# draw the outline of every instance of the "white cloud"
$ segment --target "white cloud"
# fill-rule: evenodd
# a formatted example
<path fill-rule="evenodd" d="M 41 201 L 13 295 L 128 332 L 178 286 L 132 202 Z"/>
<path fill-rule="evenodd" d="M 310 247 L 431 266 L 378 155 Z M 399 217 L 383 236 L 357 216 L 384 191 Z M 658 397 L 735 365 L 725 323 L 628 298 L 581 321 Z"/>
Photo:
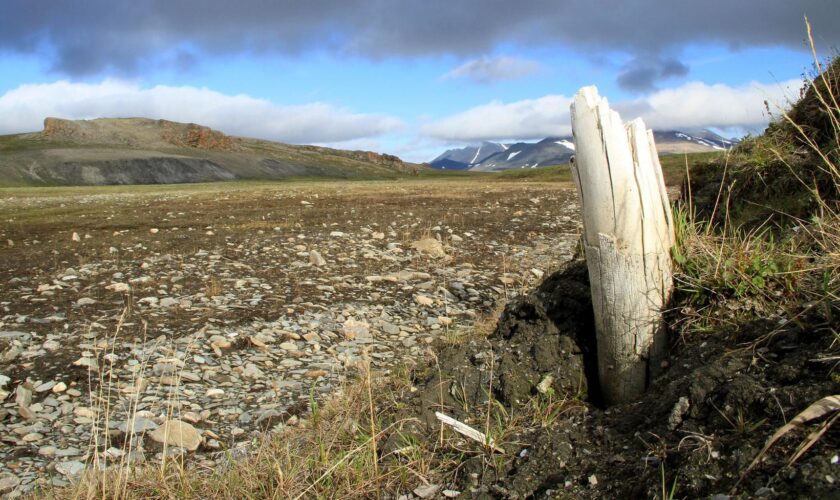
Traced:
<path fill-rule="evenodd" d="M 722 84 L 708 84 L 700 82 L 691 82 L 674 88 L 660 90 L 636 100 L 613 102 L 614 108 L 620 111 L 624 121 L 641 116 L 648 127 L 661 130 L 698 128 L 741 129 L 755 130 L 767 124 L 770 118 L 765 111 L 765 100 L 769 103 L 772 112 L 787 108 L 801 86 L 800 79 L 771 84 L 753 82 L 742 86 L 734 87 Z M 539 139 L 550 136 L 563 136 L 571 134 L 569 111 L 571 98 L 561 95 L 549 95 L 539 98 L 506 103 L 496 101 L 469 109 L 423 126 L 420 133 L 439 140 L 465 142 L 482 140 Z"/>
<path fill-rule="evenodd" d="M 636 109 L 649 127 L 658 129 L 698 128 L 711 127 L 721 128 L 736 127 L 751 129 L 763 127 L 771 120 L 765 109 L 765 100 L 773 113 L 790 106 L 790 100 L 796 98 L 798 89 L 802 86 L 801 80 L 790 80 L 785 82 L 770 84 L 754 82 L 741 86 L 732 87 L 722 84 L 711 85 L 700 82 L 691 82 L 672 89 L 663 89 L 641 99 L 620 103 L 615 107 L 620 110 Z"/>
<path fill-rule="evenodd" d="M 160 86 L 146 88 L 124 81 L 106 80 L 100 83 L 76 83 L 65 81 L 43 84 L 25 84 L 0 95 L 0 133 L 11 133 L 41 130 L 43 118 L 50 116 L 72 119 L 89 119 L 101 117 L 142 117 L 196 123 L 214 128 L 230 134 L 295 143 L 319 143 L 348 141 L 377 136 L 398 130 L 403 126 L 398 119 L 385 115 L 356 113 L 325 103 L 285 106 L 244 95 L 228 95 L 204 88 Z"/>
<path fill-rule="evenodd" d="M 438 139 L 453 141 L 502 140 L 507 139 L 535 139 L 555 135 L 568 135 L 571 131 L 569 123 L 569 106 L 571 99 L 561 95 L 548 95 L 540 98 L 506 103 L 494 101 L 445 118 L 421 127 L 421 134 Z"/>
<path fill-rule="evenodd" d="M 500 81 L 520 79 L 534 74 L 542 70 L 542 65 L 536 61 L 507 57 L 499 57 L 489 58 L 485 57 L 468 61 L 442 76 L 446 79 L 468 79 L 478 83 L 487 84 Z"/>

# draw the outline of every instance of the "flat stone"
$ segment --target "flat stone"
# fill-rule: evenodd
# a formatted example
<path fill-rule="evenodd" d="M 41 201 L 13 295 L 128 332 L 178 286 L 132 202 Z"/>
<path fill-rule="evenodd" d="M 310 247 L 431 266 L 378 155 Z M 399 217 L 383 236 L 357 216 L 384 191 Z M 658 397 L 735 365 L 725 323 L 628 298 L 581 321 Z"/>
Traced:
<path fill-rule="evenodd" d="M 427 238 L 415 241 L 411 245 L 411 247 L 420 253 L 437 258 L 447 256 L 440 241 L 434 238 Z"/>
<path fill-rule="evenodd" d="M 58 463 L 55 467 L 56 471 L 67 477 L 71 479 L 79 476 L 85 469 L 85 464 L 79 461 L 68 461 Z"/>
<path fill-rule="evenodd" d="M 208 397 L 215 398 L 219 398 L 224 396 L 225 395 L 225 391 L 221 389 L 217 388 L 211 388 L 206 391 L 206 396 Z"/>
<path fill-rule="evenodd" d="M 202 439 L 200 434 L 197 429 L 190 424 L 176 419 L 172 419 L 164 422 L 165 423 L 153 431 L 149 436 L 155 441 L 161 443 L 167 446 L 174 446 L 183 448 L 189 451 L 195 451 L 201 443 Z"/>
<path fill-rule="evenodd" d="M 12 340 L 16 340 L 27 341 L 31 339 L 31 334 L 19 331 L 0 331 L 0 339 Z"/>
<path fill-rule="evenodd" d="M 88 368 L 91 370 L 98 370 L 99 368 L 98 362 L 95 358 L 87 357 L 83 357 L 72 363 L 74 365 L 80 367 Z"/>
<path fill-rule="evenodd" d="M 368 323 L 363 321 L 358 321 L 352 318 L 350 318 L 343 323 L 343 331 L 344 335 L 347 340 L 368 339 L 372 339 Z"/>
<path fill-rule="evenodd" d="M 9 472 L 5 472 L 0 474 L 0 493 L 8 493 L 15 489 L 21 482 L 19 478 L 15 475 Z"/>
<path fill-rule="evenodd" d="M 57 384 L 55 381 L 50 381 L 40 385 L 35 388 L 35 391 L 39 393 L 48 391 L 54 388 Z"/>
<path fill-rule="evenodd" d="M 139 434 L 154 430 L 160 427 L 154 421 L 144 418 L 137 417 L 135 418 L 131 427 L 131 431 L 135 434 Z M 129 422 L 123 422 L 118 425 L 119 430 L 125 433 L 129 433 Z"/>
<path fill-rule="evenodd" d="M 165 308 L 167 308 L 181 304 L 179 300 L 171 297 L 166 297 L 162 299 L 161 299 L 159 303 L 160 307 Z"/>

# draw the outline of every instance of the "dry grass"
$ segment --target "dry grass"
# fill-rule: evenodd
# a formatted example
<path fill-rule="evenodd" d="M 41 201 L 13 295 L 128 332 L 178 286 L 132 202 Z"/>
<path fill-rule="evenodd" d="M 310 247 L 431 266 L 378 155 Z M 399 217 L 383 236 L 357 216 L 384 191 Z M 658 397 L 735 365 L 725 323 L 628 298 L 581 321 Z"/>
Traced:
<path fill-rule="evenodd" d="M 246 457 L 237 457 L 230 453 L 223 453 L 215 468 L 207 469 L 177 459 L 165 461 L 159 466 L 143 466 L 132 468 L 122 462 L 106 472 L 88 474 L 73 488 L 46 492 L 50 498 L 310 498 L 316 497 L 343 498 L 375 497 L 382 491 L 406 491 L 422 483 L 439 467 L 445 464 L 434 450 L 408 440 L 397 451 L 381 452 L 383 437 L 397 436 L 407 420 L 390 420 L 403 394 L 411 389 L 408 378 L 377 379 L 371 373 L 367 362 L 359 365 L 359 379 L 345 385 L 339 393 L 322 407 L 312 398 L 307 417 L 256 444 Z"/>

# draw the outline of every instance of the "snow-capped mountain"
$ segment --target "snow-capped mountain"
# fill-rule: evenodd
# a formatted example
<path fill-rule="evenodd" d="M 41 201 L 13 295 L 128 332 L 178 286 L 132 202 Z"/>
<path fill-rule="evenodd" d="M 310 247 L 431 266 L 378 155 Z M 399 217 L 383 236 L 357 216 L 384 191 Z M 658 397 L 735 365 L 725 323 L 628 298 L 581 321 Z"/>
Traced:
<path fill-rule="evenodd" d="M 547 138 L 537 143 L 517 143 L 510 145 L 507 150 L 490 155 L 482 161 L 472 166 L 469 170 L 482 171 L 497 171 L 515 168 L 535 168 L 541 166 L 555 165 L 568 162 L 569 158 L 574 154 L 574 145 L 570 138 Z"/>
<path fill-rule="evenodd" d="M 467 170 L 472 166 L 478 164 L 488 157 L 496 153 L 505 151 L 508 147 L 503 144 L 485 141 L 479 145 L 447 150 L 430 162 L 432 167 L 437 168 L 455 170 Z"/>
<path fill-rule="evenodd" d="M 654 136 L 659 154 L 680 154 L 696 152 L 721 151 L 731 148 L 738 142 L 726 139 L 715 133 L 708 130 L 701 130 L 689 132 L 673 131 L 654 131 Z"/>
<path fill-rule="evenodd" d="M 430 165 L 435 168 L 482 171 L 498 171 L 516 168 L 534 168 L 567 163 L 574 152 L 573 137 L 552 137 L 533 143 L 520 142 L 509 145 L 484 141 L 481 145 L 448 150 L 433 160 Z M 737 141 L 726 139 L 708 130 L 685 132 L 672 130 L 654 132 L 656 143 L 660 154 L 677 154 L 701 152 L 721 151 L 736 145 Z"/>

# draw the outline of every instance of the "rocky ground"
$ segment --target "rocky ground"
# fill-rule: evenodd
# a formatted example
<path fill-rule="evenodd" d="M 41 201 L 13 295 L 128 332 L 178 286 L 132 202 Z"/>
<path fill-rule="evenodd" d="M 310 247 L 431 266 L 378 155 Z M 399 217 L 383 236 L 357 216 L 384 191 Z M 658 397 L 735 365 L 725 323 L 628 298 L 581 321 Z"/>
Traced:
<path fill-rule="evenodd" d="M 190 186 L 163 189 L 133 188 L 128 193 L 107 189 L 0 192 L 0 402 L 0 493 L 15 495 L 41 485 L 64 485 L 90 467 L 161 461 L 165 456 L 183 455 L 202 466 L 213 467 L 223 458 L 222 450 L 242 450 L 261 434 L 295 424 L 311 403 L 339 389 L 349 368 L 365 357 L 379 371 L 397 370 L 421 356 L 435 339 L 454 337 L 497 309 L 497 303 L 526 291 L 573 255 L 578 229 L 575 191 L 561 185 L 488 183 L 472 181 L 395 182 Z"/>

